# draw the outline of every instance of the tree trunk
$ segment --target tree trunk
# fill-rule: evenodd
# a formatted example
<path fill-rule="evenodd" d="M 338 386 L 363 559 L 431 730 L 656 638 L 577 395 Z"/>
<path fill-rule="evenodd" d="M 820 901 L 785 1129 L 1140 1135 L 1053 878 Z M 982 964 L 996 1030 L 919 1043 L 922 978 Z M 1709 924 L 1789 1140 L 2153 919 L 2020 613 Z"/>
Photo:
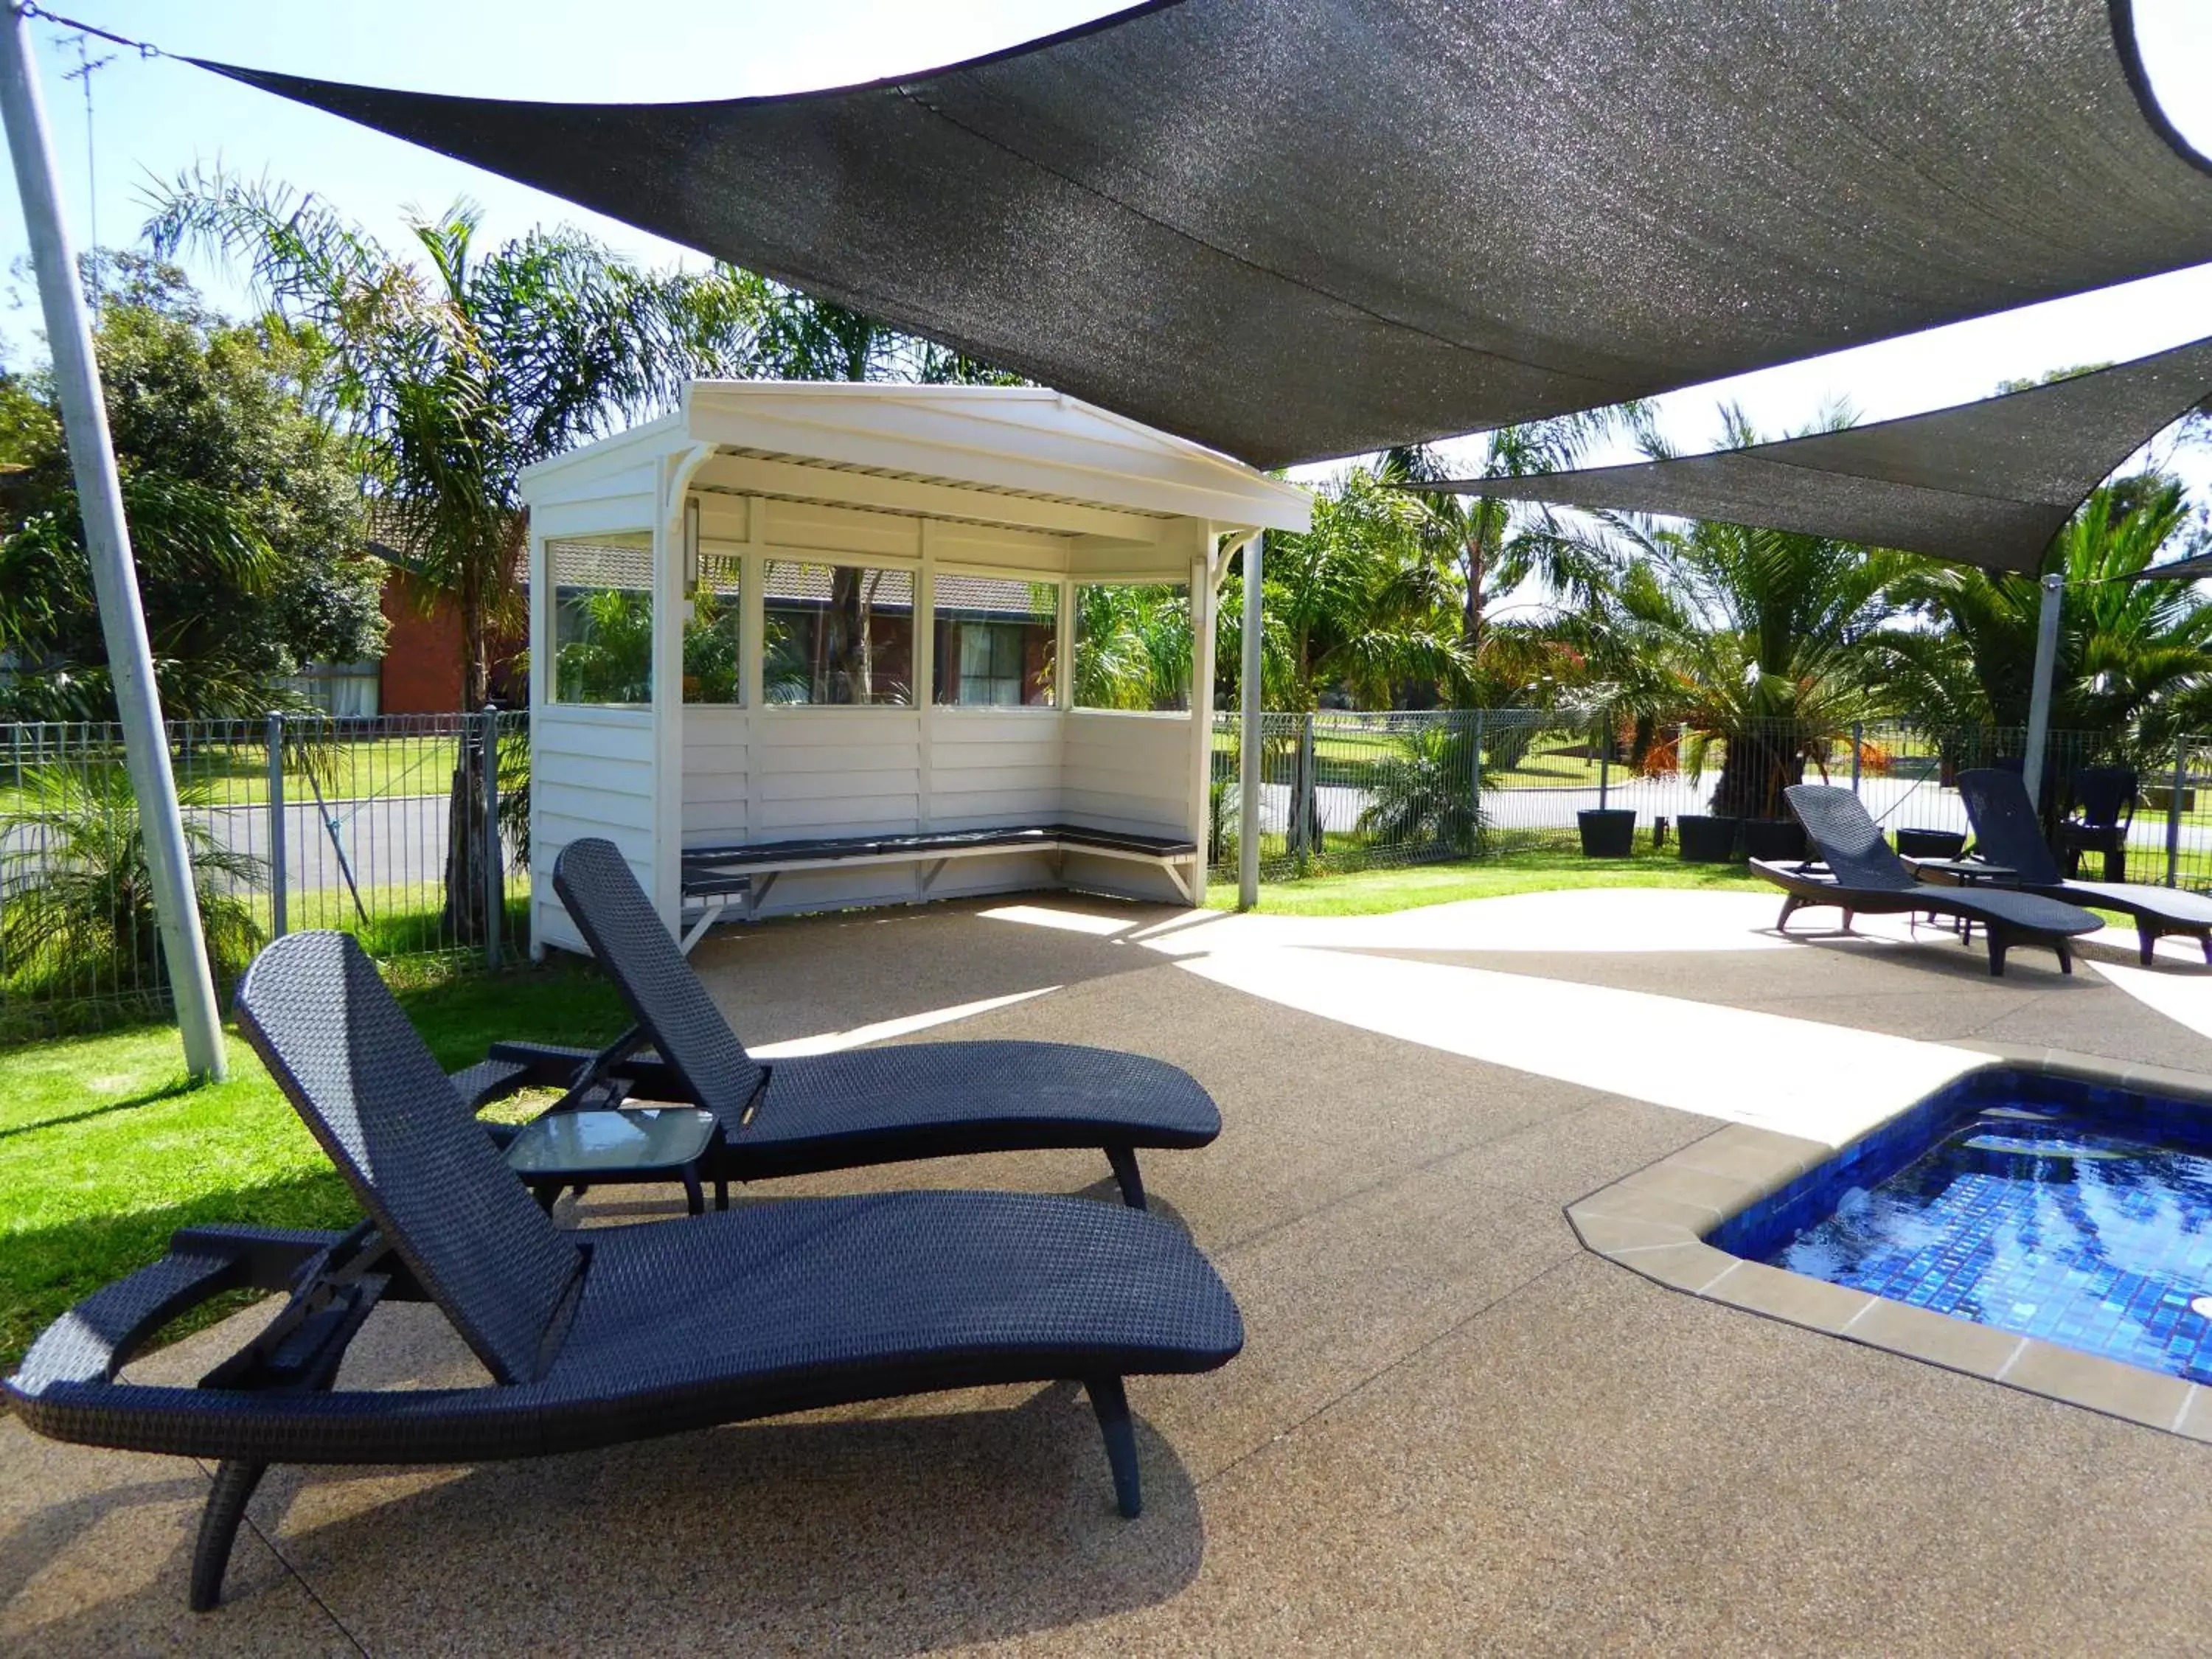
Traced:
<path fill-rule="evenodd" d="M 487 769 L 497 765 L 496 744 L 486 742 L 481 713 L 489 699 L 486 608 L 480 584 L 471 576 L 457 595 L 462 628 L 463 711 L 449 796 L 443 927 L 453 945 L 474 946 L 486 941 L 494 914 L 487 908 Z"/>
<path fill-rule="evenodd" d="M 1721 776 L 1711 800 L 1711 810 L 1717 816 L 1769 819 L 1789 817 L 1783 789 L 1803 781 L 1806 763 L 1802 743 L 1788 729 L 1768 729 L 1728 736 Z"/>

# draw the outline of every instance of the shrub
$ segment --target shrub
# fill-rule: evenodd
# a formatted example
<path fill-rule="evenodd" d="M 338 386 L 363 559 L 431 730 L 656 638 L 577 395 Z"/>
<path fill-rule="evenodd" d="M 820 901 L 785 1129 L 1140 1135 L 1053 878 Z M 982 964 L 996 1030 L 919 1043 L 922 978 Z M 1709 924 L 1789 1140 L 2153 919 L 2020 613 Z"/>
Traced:
<path fill-rule="evenodd" d="M 81 996 L 159 988 L 168 982 L 137 799 L 125 769 L 110 761 L 33 773 L 25 789 L 37 805 L 0 814 L 0 966 L 13 993 L 27 996 Z M 264 939 L 246 896 L 264 874 L 263 860 L 223 845 L 195 808 L 207 805 L 204 789 L 184 789 L 185 841 L 211 964 L 219 979 L 240 974 Z"/>

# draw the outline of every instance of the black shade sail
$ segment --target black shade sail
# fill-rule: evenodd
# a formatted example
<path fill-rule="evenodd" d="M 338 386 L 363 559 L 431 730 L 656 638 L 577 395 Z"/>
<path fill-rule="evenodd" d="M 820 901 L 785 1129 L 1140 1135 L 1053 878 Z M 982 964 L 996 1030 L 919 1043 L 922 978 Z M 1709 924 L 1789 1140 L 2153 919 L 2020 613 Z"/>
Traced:
<path fill-rule="evenodd" d="M 1421 489 L 1752 525 L 1898 549 L 1995 568 L 2033 570 L 2052 538 L 2091 491 L 2146 442 L 2212 394 L 2212 338 L 2056 382 L 1920 415 L 1721 452 L 1624 465 L 1511 477 L 1455 479 L 1414 486 Z"/>
<path fill-rule="evenodd" d="M 1022 48 L 910 78 L 818 94 L 676 105 L 531 104 L 365 88 L 216 64 L 205 66 L 527 183 L 1261 465 L 1327 458 L 1599 405 L 2212 259 L 2212 179 L 2148 101 L 2123 0 L 1164 0 Z"/>

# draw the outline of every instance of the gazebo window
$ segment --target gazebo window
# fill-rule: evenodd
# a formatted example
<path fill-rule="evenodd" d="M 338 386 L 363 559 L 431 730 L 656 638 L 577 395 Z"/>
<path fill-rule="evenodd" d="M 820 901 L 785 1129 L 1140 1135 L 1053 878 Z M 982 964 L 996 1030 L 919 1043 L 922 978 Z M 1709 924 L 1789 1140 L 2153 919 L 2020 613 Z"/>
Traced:
<path fill-rule="evenodd" d="M 771 560 L 766 567 L 764 594 L 764 694 L 769 702 L 789 705 L 905 705 L 913 702 L 915 579 L 910 571 L 874 567 Z"/>
<path fill-rule="evenodd" d="M 988 707 L 1050 707 L 1054 701 L 1054 663 L 1059 592 L 1057 583 L 939 574 L 934 583 L 933 699 L 940 706 Z"/>
<path fill-rule="evenodd" d="M 684 702 L 733 705 L 743 702 L 741 561 L 737 557 L 710 554 L 702 556 L 691 617 L 685 627 L 683 653 L 683 695 Z"/>
<path fill-rule="evenodd" d="M 645 705 L 652 701 L 653 612 L 651 539 L 647 535 L 549 540 L 545 545 L 554 646 L 554 699 L 565 704 Z"/>
<path fill-rule="evenodd" d="M 1074 591 L 1073 687 L 1076 707 L 1127 711 L 1188 711 L 1191 694 L 1192 637 L 1188 588 L 1184 583 L 1079 583 Z"/>

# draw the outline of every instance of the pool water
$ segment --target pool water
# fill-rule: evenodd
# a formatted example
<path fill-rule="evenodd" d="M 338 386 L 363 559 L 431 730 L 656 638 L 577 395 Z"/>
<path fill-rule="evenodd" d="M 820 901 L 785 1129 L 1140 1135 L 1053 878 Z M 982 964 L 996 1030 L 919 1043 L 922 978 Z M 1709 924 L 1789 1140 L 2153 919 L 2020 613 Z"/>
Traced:
<path fill-rule="evenodd" d="M 2086 1351 L 2195 1382 L 2212 1382 L 2212 1322 L 2191 1304 L 2212 1294 L 2212 1109 L 2029 1073 L 1997 1069 L 1972 1074 L 1719 1230 L 1711 1242 L 1742 1256 L 1956 1317 Z"/>

